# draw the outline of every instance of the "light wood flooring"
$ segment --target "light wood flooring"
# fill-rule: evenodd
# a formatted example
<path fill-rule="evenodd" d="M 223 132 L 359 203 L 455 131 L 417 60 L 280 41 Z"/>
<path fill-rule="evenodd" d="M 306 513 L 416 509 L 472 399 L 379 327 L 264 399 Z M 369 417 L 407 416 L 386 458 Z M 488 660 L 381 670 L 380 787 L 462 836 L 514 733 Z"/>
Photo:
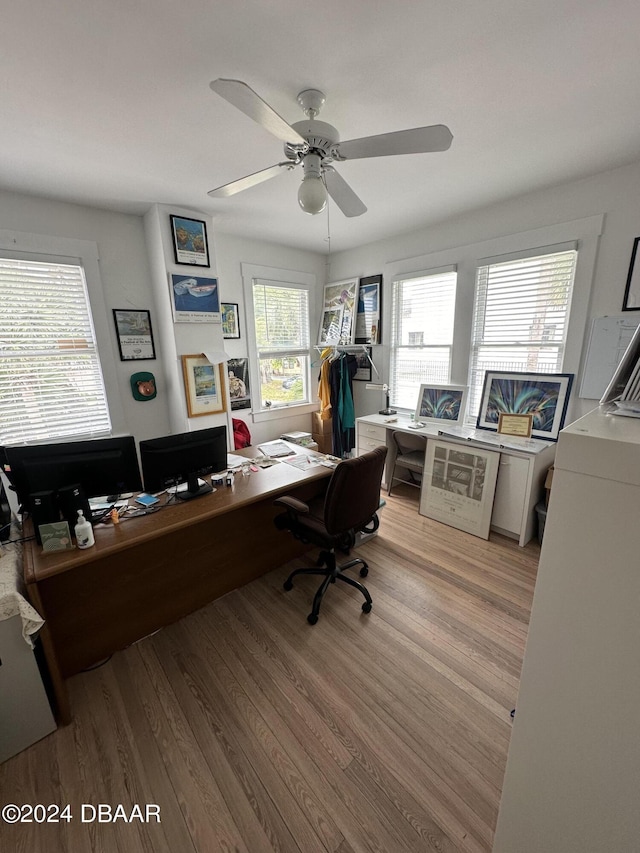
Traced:
<path fill-rule="evenodd" d="M 69 680 L 74 721 L 0 766 L 1 803 L 70 803 L 73 819 L 67 823 L 0 826 L 0 851 L 33 853 L 217 853 L 223 851 L 298 853 L 418 853 L 422 851 L 490 851 L 496 820 L 539 554 L 536 542 L 521 550 L 515 542 L 492 534 L 489 543 L 418 515 L 416 491 L 400 485 L 383 510 L 380 534 L 358 549 L 371 565 L 366 583 L 375 602 L 371 615 L 362 614 L 360 593 L 342 584 L 329 588 L 316 627 L 305 622 L 317 579 L 301 577 L 289 594 L 281 589 L 288 568 L 277 570 L 116 655 L 105 666 Z M 115 805 L 158 804 L 161 823 L 81 823 L 82 803 Z M 300 559 L 288 567 L 314 564 Z"/>

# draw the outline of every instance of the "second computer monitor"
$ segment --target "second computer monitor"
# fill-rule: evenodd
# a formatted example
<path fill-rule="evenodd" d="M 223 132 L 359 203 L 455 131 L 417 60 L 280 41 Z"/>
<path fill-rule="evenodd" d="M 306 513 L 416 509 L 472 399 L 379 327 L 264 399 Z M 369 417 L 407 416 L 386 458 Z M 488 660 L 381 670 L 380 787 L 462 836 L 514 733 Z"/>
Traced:
<path fill-rule="evenodd" d="M 225 425 L 142 441 L 139 445 L 144 485 L 147 492 L 159 492 L 171 486 L 191 481 L 199 475 L 222 471 L 227 468 L 227 430 Z"/>

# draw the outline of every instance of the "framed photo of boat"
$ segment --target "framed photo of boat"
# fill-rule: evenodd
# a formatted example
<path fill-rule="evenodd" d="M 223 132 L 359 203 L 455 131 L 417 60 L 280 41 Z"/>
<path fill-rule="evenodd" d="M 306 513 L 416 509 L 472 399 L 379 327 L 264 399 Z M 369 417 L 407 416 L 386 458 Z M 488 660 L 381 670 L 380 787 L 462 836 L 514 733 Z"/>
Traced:
<path fill-rule="evenodd" d="M 221 323 L 220 305 L 217 279 L 170 274 L 170 288 L 174 322 L 207 323 Z"/>

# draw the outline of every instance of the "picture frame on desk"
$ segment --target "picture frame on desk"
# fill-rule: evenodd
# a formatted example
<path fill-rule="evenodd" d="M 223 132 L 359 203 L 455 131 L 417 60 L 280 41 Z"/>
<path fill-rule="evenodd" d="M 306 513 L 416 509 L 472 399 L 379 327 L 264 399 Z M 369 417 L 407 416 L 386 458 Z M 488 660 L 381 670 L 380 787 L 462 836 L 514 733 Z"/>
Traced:
<path fill-rule="evenodd" d="M 416 423 L 425 423 L 440 424 L 444 426 L 461 425 L 465 418 L 468 386 L 453 384 L 423 383 L 420 387 L 414 418 Z"/>
<path fill-rule="evenodd" d="M 184 380 L 188 417 L 195 417 L 219 413 L 226 411 L 225 386 L 222 364 L 213 364 L 202 354 L 181 355 Z"/>
<path fill-rule="evenodd" d="M 427 442 L 419 509 L 420 514 L 482 538 L 488 540 L 499 465 L 500 453 L 476 447 L 472 448 L 435 439 Z"/>
<path fill-rule="evenodd" d="M 477 419 L 477 428 L 497 432 L 501 414 L 529 414 L 533 415 L 531 437 L 557 442 L 559 432 L 564 425 L 574 374 L 531 373 L 521 372 L 501 372 L 486 370 L 479 412 Z"/>

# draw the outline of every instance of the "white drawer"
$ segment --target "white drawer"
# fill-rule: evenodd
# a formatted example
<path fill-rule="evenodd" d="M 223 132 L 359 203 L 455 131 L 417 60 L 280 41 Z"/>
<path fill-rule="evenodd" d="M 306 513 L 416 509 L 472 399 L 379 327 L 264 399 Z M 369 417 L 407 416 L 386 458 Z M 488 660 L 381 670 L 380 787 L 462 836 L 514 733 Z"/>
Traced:
<path fill-rule="evenodd" d="M 372 439 L 367 437 L 364 438 L 360 436 L 358 437 L 357 450 L 359 456 L 364 453 L 374 449 L 380 446 L 385 446 L 384 440 L 381 441 L 376 439 Z"/>
<path fill-rule="evenodd" d="M 373 439 L 379 443 L 375 446 L 386 445 L 386 428 L 383 426 L 372 424 L 362 423 L 358 423 L 358 439 L 360 443 L 364 439 Z"/>

